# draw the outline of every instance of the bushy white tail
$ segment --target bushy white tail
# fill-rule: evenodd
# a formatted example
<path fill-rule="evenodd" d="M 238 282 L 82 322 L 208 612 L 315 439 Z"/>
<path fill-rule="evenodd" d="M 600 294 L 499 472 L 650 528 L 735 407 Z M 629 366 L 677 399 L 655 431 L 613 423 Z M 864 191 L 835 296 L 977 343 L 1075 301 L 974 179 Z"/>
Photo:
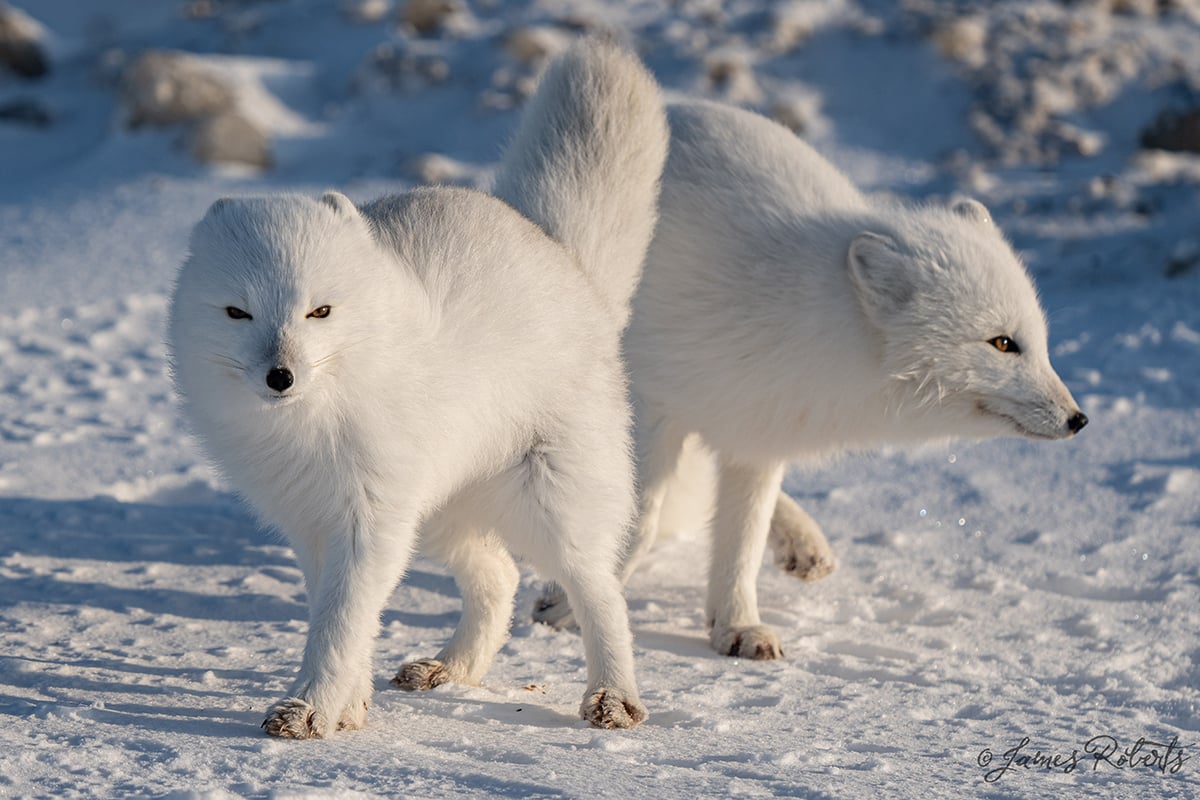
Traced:
<path fill-rule="evenodd" d="M 541 226 L 546 232 L 575 253 L 582 269 L 608 304 L 622 328 L 628 319 L 630 300 L 640 280 L 643 261 L 657 221 L 658 190 L 667 152 L 669 134 L 662 97 L 656 82 L 635 56 L 608 40 L 588 39 L 576 43 L 548 67 L 500 167 L 493 193 Z"/>

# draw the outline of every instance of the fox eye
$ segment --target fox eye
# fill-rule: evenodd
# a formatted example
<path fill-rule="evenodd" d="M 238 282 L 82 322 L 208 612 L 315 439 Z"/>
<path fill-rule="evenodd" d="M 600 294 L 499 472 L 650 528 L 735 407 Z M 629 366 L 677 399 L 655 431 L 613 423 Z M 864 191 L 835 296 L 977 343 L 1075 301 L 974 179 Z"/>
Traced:
<path fill-rule="evenodd" d="M 331 307 L 328 305 L 323 305 L 306 314 L 306 318 L 319 318 L 317 319 L 328 317 L 331 311 Z"/>
<path fill-rule="evenodd" d="M 1007 336 L 997 336 L 987 342 L 999 351 L 1005 353 L 1019 354 L 1021 349 L 1015 340 Z"/>
<path fill-rule="evenodd" d="M 225 309 L 227 316 L 232 319 L 239 320 L 248 320 L 253 319 L 252 315 L 243 310 L 233 306 L 227 306 Z"/>

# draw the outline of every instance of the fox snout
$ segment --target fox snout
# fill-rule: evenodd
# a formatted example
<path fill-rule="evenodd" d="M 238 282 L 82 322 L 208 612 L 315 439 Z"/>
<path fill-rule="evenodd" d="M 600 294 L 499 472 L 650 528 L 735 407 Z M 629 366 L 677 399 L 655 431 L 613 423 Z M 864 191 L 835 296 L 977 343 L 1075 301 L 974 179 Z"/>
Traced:
<path fill-rule="evenodd" d="M 286 367 L 277 366 L 270 369 L 266 374 L 265 381 L 267 386 L 271 389 L 281 394 L 291 387 L 295 381 L 295 377 L 292 371 Z"/>

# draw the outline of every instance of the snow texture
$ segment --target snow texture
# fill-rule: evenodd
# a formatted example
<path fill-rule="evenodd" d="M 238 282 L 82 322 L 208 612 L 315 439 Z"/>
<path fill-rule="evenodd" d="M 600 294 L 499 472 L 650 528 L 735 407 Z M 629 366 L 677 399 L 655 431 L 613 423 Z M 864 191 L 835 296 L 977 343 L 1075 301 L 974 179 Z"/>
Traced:
<path fill-rule="evenodd" d="M 1200 106 L 1200 4 L 1192 2 L 737 2 L 454 2 L 427 32 L 401 22 L 400 3 L 297 0 L 269 3 L 15 1 L 39 25 L 51 69 L 38 80 L 0 71 L 0 107 L 38 108 L 45 125 L 0 118 L 0 540 L 0 797 L 804 797 L 1197 797 L 1200 781 L 1200 155 L 1140 151 L 1139 132 L 1165 110 Z M 740 662 L 709 650 L 702 616 L 706 537 L 698 530 L 664 541 L 628 587 L 640 686 L 652 717 L 636 731 L 593 731 L 574 714 L 585 673 L 579 637 L 530 623 L 537 578 L 526 571 L 510 640 L 480 687 L 443 686 L 418 696 L 386 686 L 397 665 L 437 650 L 460 614 L 456 586 L 441 568 L 420 560 L 391 600 L 376 652 L 377 692 L 366 729 L 303 744 L 269 739 L 258 729 L 268 705 L 287 689 L 303 646 L 307 612 L 301 574 L 280 538 L 260 528 L 204 463 L 177 414 L 164 367 L 165 304 L 192 225 L 219 195 L 342 188 L 359 201 L 411 186 L 414 174 L 485 187 L 545 57 L 578 32 L 609 30 L 633 43 L 666 88 L 776 110 L 867 189 L 923 200 L 968 193 L 983 199 L 1030 264 L 1051 319 L 1051 357 L 1092 422 L 1075 441 L 1050 444 L 1008 440 L 856 456 L 790 474 L 786 486 L 827 530 L 841 567 L 822 582 L 799 583 L 767 561 L 759 581 L 765 621 L 779 629 L 787 657 L 779 662 Z M 271 140 L 272 168 L 207 167 L 191 160 L 182 128 L 125 128 L 119 90 L 121 71 L 149 48 L 190 52 L 234 85 L 238 103 Z M 538 48 L 512 46 L 517 31 L 541 31 Z M 1116 766 L 1144 738 L 1132 765 Z"/>

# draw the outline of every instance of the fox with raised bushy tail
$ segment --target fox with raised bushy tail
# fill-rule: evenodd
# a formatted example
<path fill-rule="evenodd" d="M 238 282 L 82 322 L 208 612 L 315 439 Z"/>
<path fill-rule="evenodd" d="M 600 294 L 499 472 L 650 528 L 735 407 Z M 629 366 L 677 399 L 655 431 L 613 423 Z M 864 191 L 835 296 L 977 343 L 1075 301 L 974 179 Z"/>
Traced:
<path fill-rule="evenodd" d="M 271 709 L 264 725 L 270 735 L 314 739 L 364 725 L 372 693 L 372 651 L 382 609 L 417 549 L 447 562 L 463 594 L 461 624 L 441 653 L 401 667 L 393 682 L 406 690 L 480 681 L 506 637 L 519 573 L 509 551 L 520 553 L 563 586 L 578 614 L 589 673 L 581 716 L 600 727 L 632 727 L 647 717 L 634 678 L 631 637 L 617 565 L 634 509 L 628 401 L 618 342 L 651 233 L 668 139 L 658 86 L 635 58 L 608 43 L 583 42 L 552 64 L 501 170 L 502 199 L 463 189 L 427 188 L 357 206 L 337 192 L 316 199 L 289 196 L 217 201 L 196 228 L 171 301 L 169 335 L 173 378 L 187 416 L 217 466 L 266 522 L 283 532 L 297 553 L 310 601 L 309 631 L 299 674 L 288 696 Z M 608 168 L 617 165 L 626 190 L 615 194 Z M 616 235 L 628 217 L 639 223 Z"/>
<path fill-rule="evenodd" d="M 666 123 L 658 124 L 647 112 L 647 105 L 659 99 L 647 94 L 646 74 L 626 69 L 628 55 L 615 47 L 591 47 L 584 62 L 579 53 L 568 53 L 562 65 L 547 71 L 524 114 L 522 124 L 503 161 L 492 192 L 541 225 L 553 239 L 569 242 L 596 286 L 622 329 L 627 324 L 631 299 L 639 283 L 646 252 L 656 224 L 659 181 L 649 178 L 661 172 L 665 154 Z M 614 144 L 596 148 L 596 139 Z"/>
<path fill-rule="evenodd" d="M 668 107 L 672 143 L 661 190 L 660 216 L 624 341 L 636 415 L 640 521 L 625 560 L 626 579 L 657 535 L 669 495 L 691 492 L 695 503 L 714 507 L 707 612 L 712 646 L 722 654 L 759 659 L 779 658 L 783 652 L 776 633 L 760 621 L 755 583 L 770 533 L 779 562 L 799 577 L 817 578 L 833 568 L 834 560 L 819 526 L 779 489 L 786 464 L 848 451 L 958 437 L 1020 436 L 1055 440 L 1076 434 L 1088 421 L 1049 362 L 1046 322 L 1030 277 L 982 204 L 964 199 L 943 207 L 912 207 L 870 199 L 808 145 L 783 127 L 752 113 L 711 103 L 683 102 Z M 704 475 L 694 461 L 709 456 L 716 465 L 715 498 L 700 502 L 688 482 Z M 562 595 L 549 594 L 540 605 L 539 616 L 550 623 L 569 619 Z"/>

